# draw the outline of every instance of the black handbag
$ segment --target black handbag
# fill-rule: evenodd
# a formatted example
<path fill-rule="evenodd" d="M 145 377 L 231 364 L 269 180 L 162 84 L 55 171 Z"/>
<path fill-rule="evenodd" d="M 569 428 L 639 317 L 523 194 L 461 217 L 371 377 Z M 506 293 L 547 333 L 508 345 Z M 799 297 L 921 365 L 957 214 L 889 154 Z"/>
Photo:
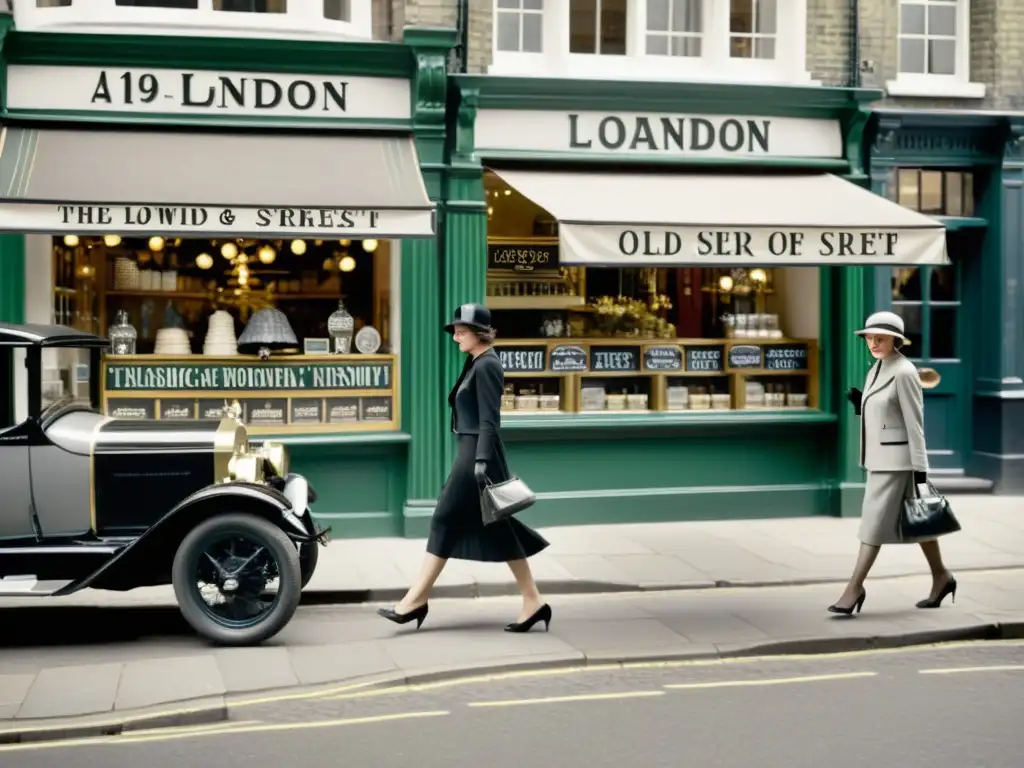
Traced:
<path fill-rule="evenodd" d="M 917 484 L 911 480 L 913 487 L 913 496 L 904 499 L 899 528 L 901 539 L 911 539 L 941 536 L 961 530 L 961 526 L 952 511 L 947 499 L 939 494 L 930 481 L 927 481 L 929 496 L 921 496 Z"/>

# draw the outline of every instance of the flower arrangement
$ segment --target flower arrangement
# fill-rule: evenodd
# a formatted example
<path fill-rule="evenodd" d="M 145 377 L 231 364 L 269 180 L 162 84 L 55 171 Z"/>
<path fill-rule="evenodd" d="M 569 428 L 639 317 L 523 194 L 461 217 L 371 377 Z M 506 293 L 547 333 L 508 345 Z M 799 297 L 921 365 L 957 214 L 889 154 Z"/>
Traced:
<path fill-rule="evenodd" d="M 676 331 L 675 326 L 656 314 L 672 308 L 672 304 L 668 296 L 651 293 L 647 301 L 621 295 L 617 297 L 605 296 L 598 298 L 595 305 L 596 313 L 596 326 L 600 333 L 607 336 L 654 338 L 674 338 Z"/>

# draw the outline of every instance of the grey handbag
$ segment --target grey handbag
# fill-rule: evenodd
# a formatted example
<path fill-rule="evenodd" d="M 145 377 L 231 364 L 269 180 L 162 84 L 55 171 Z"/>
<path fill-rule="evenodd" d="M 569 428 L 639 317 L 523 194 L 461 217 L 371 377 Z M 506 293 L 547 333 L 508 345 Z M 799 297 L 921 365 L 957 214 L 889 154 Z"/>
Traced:
<path fill-rule="evenodd" d="M 526 483 L 513 475 L 509 480 L 493 485 L 488 478 L 486 485 L 481 490 L 481 511 L 483 524 L 487 525 L 504 520 L 534 504 L 536 500 L 536 496 Z"/>

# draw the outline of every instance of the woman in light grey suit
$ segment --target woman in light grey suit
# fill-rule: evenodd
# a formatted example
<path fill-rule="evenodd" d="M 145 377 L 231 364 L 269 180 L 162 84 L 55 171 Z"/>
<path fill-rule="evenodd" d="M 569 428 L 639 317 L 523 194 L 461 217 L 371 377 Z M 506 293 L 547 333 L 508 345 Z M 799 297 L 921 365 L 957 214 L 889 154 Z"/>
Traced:
<path fill-rule="evenodd" d="M 929 597 L 918 602 L 917 608 L 938 608 L 947 595 L 955 596 L 957 581 L 943 563 L 937 539 L 911 539 L 900 536 L 899 521 L 904 499 L 914 494 L 915 486 L 926 482 L 928 467 L 923 421 L 924 415 L 922 385 L 918 370 L 899 350 L 910 341 L 905 337 L 903 319 L 892 312 L 878 312 L 871 315 L 858 335 L 864 337 L 875 363 L 869 371 L 864 390 L 851 389 L 848 398 L 861 418 L 860 439 L 860 463 L 867 473 L 859 535 L 861 544 L 856 566 L 843 594 L 828 610 L 845 616 L 860 611 L 866 597 L 864 582 L 883 544 L 918 543 L 930 567 L 933 583 Z"/>

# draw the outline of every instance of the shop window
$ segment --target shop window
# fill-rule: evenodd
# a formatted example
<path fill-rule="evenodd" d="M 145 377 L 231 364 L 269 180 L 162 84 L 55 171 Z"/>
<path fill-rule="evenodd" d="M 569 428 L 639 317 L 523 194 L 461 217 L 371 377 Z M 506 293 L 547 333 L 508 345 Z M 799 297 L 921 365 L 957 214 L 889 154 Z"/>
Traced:
<path fill-rule="evenodd" d="M 647 0 L 646 31 L 646 53 L 650 55 L 700 57 L 702 52 L 703 14 L 703 0 Z"/>
<path fill-rule="evenodd" d="M 495 13 L 496 35 L 495 43 L 498 50 L 509 52 L 538 53 L 542 51 L 543 15 L 543 0 L 498 0 Z"/>
<path fill-rule="evenodd" d="M 570 0 L 570 52 L 578 54 L 621 55 L 626 54 L 627 12 L 627 0 Z"/>
<path fill-rule="evenodd" d="M 488 206 L 488 267 L 485 299 L 500 335 L 496 346 L 506 370 L 506 387 L 503 410 L 511 415 L 568 412 L 619 412 L 813 409 L 818 407 L 816 355 L 819 320 L 819 270 L 805 267 L 670 268 L 588 267 L 561 265 L 557 221 L 495 174 L 484 174 Z"/>
<path fill-rule="evenodd" d="M 774 59 L 776 54 L 777 15 L 776 0 L 730 0 L 730 57 L 737 58 Z"/>
<path fill-rule="evenodd" d="M 970 48 L 970 0 L 901 0 L 898 4 L 898 77 L 886 84 L 891 95 L 982 98 L 985 92 L 984 85 L 969 82 Z"/>
<path fill-rule="evenodd" d="M 261 13 L 287 13 L 287 0 L 213 0 L 213 10 L 218 11 L 244 12 Z"/>
<path fill-rule="evenodd" d="M 896 170 L 894 179 L 889 183 L 889 197 L 900 205 L 928 215 L 959 217 L 971 217 L 975 215 L 974 176 L 971 172 L 930 170 L 906 168 Z"/>
<path fill-rule="evenodd" d="M 66 235 L 52 240 L 53 321 L 113 339 L 120 352 L 135 355 L 131 363 L 152 372 L 149 382 L 106 379 L 105 412 L 127 418 L 216 418 L 226 399 L 238 399 L 247 425 L 284 432 L 397 428 L 396 351 L 393 340 L 397 314 L 391 242 L 371 240 L 285 240 L 173 238 L 154 234 L 148 237 Z M 257 350 L 239 349 L 238 339 L 258 311 L 273 307 L 283 314 L 298 343 L 282 340 L 274 348 L 271 364 L 290 366 L 294 374 L 274 380 L 248 378 Z M 53 376 L 44 376 L 44 399 L 86 394 L 81 381 L 89 380 L 61 367 Z M 186 363 L 198 373 L 194 384 L 175 383 L 166 371 Z M 276 319 L 263 333 L 282 338 Z M 118 354 L 111 354 L 106 362 L 117 363 Z"/>

